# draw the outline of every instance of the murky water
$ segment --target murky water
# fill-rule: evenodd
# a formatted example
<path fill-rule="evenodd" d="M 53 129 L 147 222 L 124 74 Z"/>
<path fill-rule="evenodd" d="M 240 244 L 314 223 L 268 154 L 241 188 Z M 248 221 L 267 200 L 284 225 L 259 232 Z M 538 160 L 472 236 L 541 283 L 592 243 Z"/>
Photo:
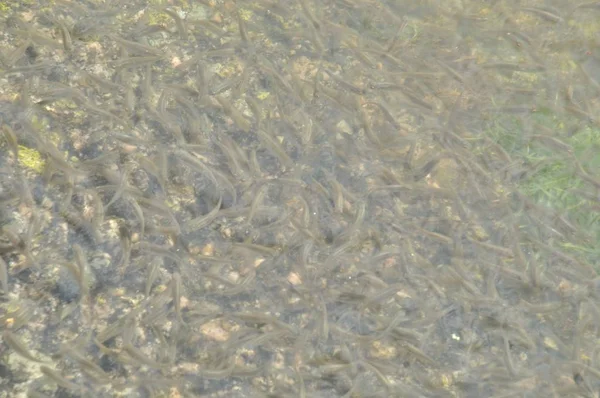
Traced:
<path fill-rule="evenodd" d="M 600 314 L 597 274 L 600 257 L 600 107 L 600 4 L 559 1 L 190 1 L 10 1 L 0 1 L 0 116 L 2 135 L 0 150 L 0 331 L 0 397 L 131 397 L 596 397 L 600 392 L 600 369 L 597 346 Z"/>

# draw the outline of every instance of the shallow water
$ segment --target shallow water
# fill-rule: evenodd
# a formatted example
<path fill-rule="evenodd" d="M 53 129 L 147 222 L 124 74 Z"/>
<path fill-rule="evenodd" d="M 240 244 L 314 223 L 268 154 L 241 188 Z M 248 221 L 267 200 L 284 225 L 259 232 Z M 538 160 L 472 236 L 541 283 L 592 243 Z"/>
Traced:
<path fill-rule="evenodd" d="M 38 3 L 0 2 L 3 27 L 0 39 L 0 118 L 3 126 L 0 153 L 0 261 L 1 396 L 181 396 L 420 397 L 597 396 L 600 376 L 595 349 L 599 322 L 598 292 L 600 163 L 598 15 L 597 3 L 486 1 L 331 1 L 73 2 L 62 0 Z"/>

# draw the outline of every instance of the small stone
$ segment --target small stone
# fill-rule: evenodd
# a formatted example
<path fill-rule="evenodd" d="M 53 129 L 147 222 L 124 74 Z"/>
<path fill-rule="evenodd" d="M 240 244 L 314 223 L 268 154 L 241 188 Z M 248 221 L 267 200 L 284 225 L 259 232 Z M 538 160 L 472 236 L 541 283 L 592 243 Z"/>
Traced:
<path fill-rule="evenodd" d="M 212 243 L 208 243 L 203 247 L 201 251 L 202 255 L 207 256 L 213 256 L 214 254 L 214 246 Z"/>
<path fill-rule="evenodd" d="M 203 325 L 200 329 L 201 333 L 207 338 L 219 342 L 224 342 L 228 340 L 230 335 L 223 327 L 220 320 L 213 320 Z"/>
<path fill-rule="evenodd" d="M 302 282 L 301 278 L 298 273 L 292 272 L 287 277 L 288 282 L 295 286 L 302 284 Z"/>

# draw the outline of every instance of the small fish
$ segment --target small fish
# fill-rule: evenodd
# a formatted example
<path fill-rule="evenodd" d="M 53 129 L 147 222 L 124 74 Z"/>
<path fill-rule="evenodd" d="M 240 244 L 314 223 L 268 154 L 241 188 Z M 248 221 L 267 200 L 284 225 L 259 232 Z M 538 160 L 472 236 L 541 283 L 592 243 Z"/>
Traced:
<path fill-rule="evenodd" d="M 109 201 L 104 207 L 105 212 L 109 207 L 120 199 L 128 188 L 129 187 L 128 182 L 129 175 L 132 171 L 132 166 L 126 164 L 123 171 L 120 175 L 120 180 L 117 188 L 113 196 Z"/>
<path fill-rule="evenodd" d="M 449 65 L 443 61 L 439 60 L 437 60 L 437 62 L 449 75 L 455 79 L 460 83 L 464 83 L 465 79 L 465 78 Z"/>
<path fill-rule="evenodd" d="M 127 317 L 124 322 L 123 326 L 123 330 L 121 336 L 124 345 L 130 344 L 134 339 L 135 332 L 135 328 L 137 323 L 137 319 L 135 319 L 132 317 Z"/>
<path fill-rule="evenodd" d="M 78 267 L 78 282 L 80 286 L 81 294 L 82 299 L 86 297 L 89 293 L 90 284 L 89 267 L 86 256 L 82 248 L 78 245 L 74 243 L 73 248 L 75 260 Z"/>
<path fill-rule="evenodd" d="M 521 244 L 519 238 L 521 235 L 518 230 L 516 224 L 513 228 L 513 232 L 512 239 L 513 237 L 512 248 L 513 250 L 515 263 L 521 268 L 522 272 L 527 272 L 532 286 L 536 287 L 540 287 L 540 279 L 539 270 L 537 264 L 533 261 L 528 261 L 525 256 L 521 248 Z"/>
<path fill-rule="evenodd" d="M 189 36 L 188 31 L 188 29 L 185 21 L 180 17 L 178 13 L 167 8 L 164 8 L 162 11 L 166 14 L 170 16 L 174 20 L 179 34 L 181 39 L 185 41 L 187 41 Z"/>
<path fill-rule="evenodd" d="M 248 216 L 248 223 L 251 223 L 257 210 L 259 205 L 261 205 L 267 192 L 269 186 L 265 183 L 260 186 L 255 193 L 250 208 Z"/>
<path fill-rule="evenodd" d="M 163 187 L 167 187 L 168 176 L 169 172 L 169 159 L 167 155 L 164 151 L 158 151 L 157 156 L 154 162 L 157 167 L 158 173 L 158 179 Z"/>
<path fill-rule="evenodd" d="M 520 47 L 524 45 L 530 46 L 532 43 L 532 39 L 527 35 L 521 32 L 511 31 L 507 31 L 503 33 L 508 39 L 515 43 Z"/>
<path fill-rule="evenodd" d="M 225 47 L 223 48 L 206 51 L 203 55 L 203 57 L 208 59 L 213 58 L 228 58 L 236 54 L 236 48 L 234 47 Z M 188 62 L 190 61 L 185 61 Z"/>
<path fill-rule="evenodd" d="M 152 71 L 152 65 L 148 64 L 149 65 L 145 65 L 142 79 L 139 86 L 140 90 L 141 98 L 141 103 L 147 107 L 149 107 L 153 97 L 154 96 Z"/>
<path fill-rule="evenodd" d="M 316 77 L 314 90 L 317 98 L 321 93 L 327 98 L 333 101 L 339 105 L 340 109 L 348 115 L 352 115 L 361 108 L 360 98 L 353 93 L 345 92 L 345 91 L 336 89 L 319 83 Z"/>
<path fill-rule="evenodd" d="M 281 144 L 270 134 L 266 130 L 259 128 L 256 132 L 262 144 L 281 162 L 283 166 L 289 168 L 293 167 L 294 163 L 290 156 L 286 152 Z"/>
<path fill-rule="evenodd" d="M 95 105 L 91 100 L 87 100 L 82 106 L 92 113 L 108 118 L 111 122 L 113 121 L 118 123 L 118 124 L 127 128 L 131 128 L 130 123 L 127 121 L 117 116 L 108 110 L 107 110 L 102 107 Z"/>
<path fill-rule="evenodd" d="M 242 164 L 247 164 L 246 154 L 240 148 L 235 141 L 226 136 L 222 136 L 220 140 L 217 144 L 228 160 L 229 167 L 232 174 L 237 178 L 242 180 L 246 179 L 247 175 L 245 168 L 246 167 L 242 167 Z"/>
<path fill-rule="evenodd" d="M 576 172 L 579 176 L 579 177 L 595 186 L 597 188 L 595 189 L 600 189 L 600 179 L 597 179 L 592 176 L 587 172 L 584 169 L 581 163 L 576 159 L 575 160 L 576 168 Z"/>
<path fill-rule="evenodd" d="M 263 56 L 259 54 L 257 54 L 259 68 L 268 76 L 273 78 L 279 85 L 283 90 L 285 92 L 290 94 L 294 93 L 293 87 L 291 85 L 287 80 L 276 68 L 272 63 Z"/>
<path fill-rule="evenodd" d="M 124 48 L 130 53 L 135 55 L 142 54 L 146 55 L 150 54 L 156 56 L 160 56 L 164 55 L 164 51 L 160 49 L 141 43 L 134 41 L 127 40 L 115 35 L 109 36 L 109 38 Z"/>
<path fill-rule="evenodd" d="M 123 351 L 128 354 L 131 358 L 140 363 L 148 366 L 152 368 L 161 369 L 169 366 L 169 364 L 164 363 L 160 363 L 152 359 L 147 356 L 139 349 L 135 347 L 130 343 L 123 346 Z"/>
<path fill-rule="evenodd" d="M 155 281 L 158 276 L 160 268 L 160 259 L 154 258 L 148 266 L 147 270 L 147 274 L 145 286 L 145 297 L 149 297 L 152 287 Z"/>
<path fill-rule="evenodd" d="M 251 127 L 250 123 L 241 112 L 234 107 L 227 99 L 220 95 L 216 95 L 215 98 L 217 100 L 225 114 L 230 117 L 233 121 L 242 131 L 246 132 L 250 131 Z"/>
<path fill-rule="evenodd" d="M 163 246 L 146 242 L 140 242 L 135 245 L 137 249 L 153 254 L 162 256 L 167 257 L 174 261 L 175 263 L 179 264 L 183 261 L 177 254 L 173 253 L 170 246 Z"/>
<path fill-rule="evenodd" d="M 600 1 L 591 1 L 593 2 L 589 2 L 578 4 L 580 5 L 575 6 L 569 15 L 569 17 L 579 9 L 583 9 L 600 10 Z"/>
<path fill-rule="evenodd" d="M 320 297 L 321 307 L 321 311 L 322 315 L 319 324 L 319 331 L 320 336 L 323 341 L 328 341 L 330 332 L 328 316 L 327 305 L 325 301 L 321 295 Z"/>
<path fill-rule="evenodd" d="M 431 104 L 417 95 L 412 92 L 411 90 L 404 86 L 400 86 L 400 90 L 404 96 L 408 98 L 411 102 L 427 110 L 432 111 L 436 108 Z"/>
<path fill-rule="evenodd" d="M 164 53 L 163 55 L 141 56 L 128 57 L 114 62 L 113 65 L 117 71 L 127 68 L 147 66 L 145 65 L 151 65 L 163 59 L 164 59 Z"/>
<path fill-rule="evenodd" d="M 451 245 L 453 243 L 453 239 L 451 237 L 435 232 L 430 231 L 419 226 L 413 223 L 410 227 L 432 239 L 445 244 L 447 245 Z"/>
<path fill-rule="evenodd" d="M 145 233 L 145 229 L 146 223 L 143 211 L 141 207 L 135 198 L 131 197 L 129 197 L 129 202 L 135 214 L 138 219 L 140 227 L 139 237 L 140 241 L 144 237 Z"/>
<path fill-rule="evenodd" d="M 422 338 L 421 334 L 410 329 L 404 328 L 396 325 L 404 321 L 404 317 L 396 317 L 390 324 L 382 333 L 381 336 L 374 336 L 374 338 L 379 338 L 384 336 L 389 333 L 394 341 L 404 341 L 408 342 L 412 344 L 419 344 Z"/>
<path fill-rule="evenodd" d="M 364 302 L 360 308 L 366 309 L 371 307 L 375 304 L 386 300 L 396 295 L 400 291 L 402 290 L 403 286 L 400 284 L 393 284 L 384 289 L 370 297 L 366 298 Z"/>
<path fill-rule="evenodd" d="M 361 104 L 359 97 L 355 98 L 356 107 L 364 132 L 366 136 L 373 145 L 377 148 L 381 148 L 382 144 L 380 139 L 376 132 L 373 129 L 371 125 L 371 121 L 367 113 Z"/>
<path fill-rule="evenodd" d="M 104 207 L 102 200 L 98 192 L 94 189 L 90 189 L 85 192 L 91 197 L 91 201 L 93 209 L 93 214 L 91 222 L 92 226 L 98 229 L 104 221 L 105 214 Z"/>
<path fill-rule="evenodd" d="M 236 77 L 224 79 L 215 84 L 210 87 L 210 94 L 215 96 L 231 89 L 238 86 L 241 81 L 241 75 Z"/>
<path fill-rule="evenodd" d="M 72 163 L 65 160 L 63 155 L 54 144 L 46 140 L 39 140 L 41 141 L 38 145 L 38 150 L 46 156 L 53 169 L 59 170 L 67 175 L 72 176 L 83 176 L 87 175 L 87 172 L 73 167 Z"/>
<path fill-rule="evenodd" d="M 545 303 L 535 304 L 530 303 L 524 299 L 520 299 L 520 303 L 523 307 L 532 312 L 538 314 L 545 314 L 554 312 L 564 306 L 564 303 L 558 301 Z"/>
<path fill-rule="evenodd" d="M 377 378 L 386 388 L 390 388 L 391 384 L 392 385 L 388 378 L 384 375 L 378 367 L 374 365 L 374 361 L 370 360 L 364 360 L 360 361 L 360 363 L 364 368 L 368 369 L 372 372 L 374 373 Z"/>
<path fill-rule="evenodd" d="M 236 15 L 238 23 L 239 32 L 242 42 L 246 43 L 246 44 L 250 42 L 247 29 L 246 22 L 242 17 L 239 12 L 236 12 L 237 15 Z"/>
<path fill-rule="evenodd" d="M 543 65 L 530 64 L 518 63 L 499 62 L 497 63 L 486 63 L 481 65 L 482 68 L 487 69 L 497 69 L 503 71 L 508 71 L 512 72 L 516 71 L 521 72 L 540 72 L 546 69 Z"/>
<path fill-rule="evenodd" d="M 0 257 L 0 287 L 1 287 L 4 294 L 8 294 L 9 290 L 8 283 L 8 267 L 6 263 L 3 259 L 4 258 Z"/>
<path fill-rule="evenodd" d="M 203 31 L 208 31 L 214 35 L 218 37 L 224 36 L 225 32 L 222 27 L 210 20 L 206 19 L 199 20 L 188 20 L 188 23 L 195 27 L 200 27 Z"/>
<path fill-rule="evenodd" d="M 377 64 L 371 56 L 367 55 L 367 52 L 363 49 L 349 41 L 346 43 L 350 49 L 355 54 L 356 58 L 371 69 L 375 69 L 377 68 Z M 384 53 L 383 55 L 388 55 Z"/>
<path fill-rule="evenodd" d="M 192 155 L 191 153 L 187 151 L 182 149 L 175 150 L 175 155 L 189 166 L 196 171 L 201 174 L 206 174 L 210 179 L 214 185 L 219 186 L 218 182 L 212 169 L 207 166 L 204 162 L 197 157 Z"/>
<path fill-rule="evenodd" d="M 95 74 L 84 71 L 82 73 L 81 81 L 86 87 L 93 84 L 97 91 L 107 92 L 109 93 L 113 92 L 117 92 L 123 89 L 122 85 L 113 82 L 109 80 Z"/>
<path fill-rule="evenodd" d="M 517 375 L 512 358 L 509 341 L 507 337 L 506 332 L 502 332 L 504 358 L 505 364 L 511 376 L 514 377 Z"/>
<path fill-rule="evenodd" d="M 289 334 L 289 332 L 285 330 L 275 330 L 273 331 L 260 333 L 247 339 L 244 339 L 238 343 L 237 347 L 247 346 L 254 347 L 258 347 L 272 340 L 285 336 Z"/>
<path fill-rule="evenodd" d="M 27 392 L 27 397 L 30 398 L 52 398 L 54 395 L 51 396 L 38 391 L 29 389 Z"/>
<path fill-rule="evenodd" d="M 31 46 L 32 42 L 29 40 L 25 40 L 24 42 L 12 51 L 3 59 L 3 63 L 6 67 L 10 68 L 14 66 L 26 53 L 28 48 Z"/>
<path fill-rule="evenodd" d="M 541 8 L 535 7 L 524 7 L 520 9 L 522 11 L 534 14 L 548 21 L 556 23 L 564 21 L 563 20 L 563 18 L 555 13 Z"/>
<path fill-rule="evenodd" d="M 419 181 L 423 179 L 433 172 L 432 171 L 436 168 L 436 167 L 439 163 L 441 159 L 440 157 L 437 157 L 429 161 L 420 169 L 415 171 L 413 175 L 413 178 L 415 182 Z"/>
<path fill-rule="evenodd" d="M 159 226 L 154 224 L 154 228 L 166 231 L 169 230 L 171 235 L 177 236 L 181 234 L 181 228 L 178 222 L 170 208 L 159 200 L 155 199 L 150 199 L 139 197 L 136 200 L 140 206 L 144 206 L 145 211 L 155 214 L 158 214 L 166 218 L 170 221 L 171 225 L 167 226 Z"/>
<path fill-rule="evenodd" d="M 256 276 L 255 272 L 249 272 L 240 282 L 233 284 L 229 283 L 230 285 L 234 285 L 233 287 L 219 292 L 219 295 L 224 296 L 234 296 L 239 294 L 247 290 L 252 286 L 252 282 L 254 282 Z"/>
<path fill-rule="evenodd" d="M 184 231 L 187 233 L 192 233 L 197 231 L 207 226 L 216 218 L 218 214 L 221 209 L 222 201 L 222 195 L 220 195 L 217 203 L 213 209 L 208 213 L 193 219 L 184 225 Z"/>
<path fill-rule="evenodd" d="M 79 390 L 83 390 L 79 386 L 63 377 L 57 370 L 50 368 L 45 365 L 40 366 L 40 370 L 44 375 L 55 383 L 59 386 L 71 391 Z"/>
<path fill-rule="evenodd" d="M 22 29 L 18 28 L 12 28 L 8 29 L 9 32 L 19 37 L 29 39 L 36 44 L 46 47 L 50 47 L 54 49 L 59 49 L 63 46 L 61 44 L 52 38 L 36 30 L 32 24 L 27 23 L 23 23 L 21 26 Z"/>
<path fill-rule="evenodd" d="M 298 366 L 294 366 L 294 371 L 298 379 L 299 388 L 300 388 L 299 394 L 300 398 L 306 398 L 306 386 L 302 375 L 300 371 Z"/>
<path fill-rule="evenodd" d="M 73 102 L 79 105 L 84 104 L 87 100 L 83 91 L 78 89 L 66 86 L 61 85 L 57 85 L 57 87 L 54 87 L 40 94 L 40 96 L 43 98 L 39 101 L 35 103 L 39 105 L 44 105 L 49 104 L 56 101 L 63 100 L 68 100 Z"/>
<path fill-rule="evenodd" d="M 18 159 L 19 148 L 17 136 L 10 126 L 6 125 L 7 124 L 2 124 L 2 132 L 7 143 L 9 148 L 10 148 L 14 155 L 15 159 Z"/>
<path fill-rule="evenodd" d="M 511 249 L 493 244 L 488 242 L 482 242 L 467 236 L 467 239 L 469 242 L 496 253 L 505 257 L 511 258 L 514 256 L 514 252 Z"/>
<path fill-rule="evenodd" d="M 24 342 L 21 341 L 18 337 L 8 330 L 5 330 L 2 335 L 4 341 L 11 349 L 24 358 L 39 363 L 44 362 L 33 355 L 26 346 Z"/>
<path fill-rule="evenodd" d="M 71 52 L 73 48 L 73 45 L 71 35 L 68 28 L 67 27 L 63 21 L 58 18 L 52 17 L 51 16 L 51 21 L 56 25 L 57 25 L 60 31 L 61 35 L 62 43 L 65 51 L 67 52 Z"/>
<path fill-rule="evenodd" d="M 31 208 L 35 208 L 35 201 L 33 197 L 31 189 L 25 176 L 21 174 L 18 178 L 20 181 L 19 189 L 21 196 L 22 203 Z"/>
<path fill-rule="evenodd" d="M 123 104 L 124 104 L 126 111 L 130 114 L 134 111 L 136 103 L 134 88 L 131 84 L 128 84 L 125 89 L 124 98 Z"/>
<path fill-rule="evenodd" d="M 395 128 L 399 130 L 400 126 L 393 115 L 391 111 L 388 107 L 383 101 L 384 100 L 379 100 L 377 101 L 368 101 L 363 104 L 363 107 L 369 105 L 374 105 L 378 107 L 382 112 L 384 116 L 388 121 Z"/>
<path fill-rule="evenodd" d="M 170 90 L 164 89 L 161 94 L 157 103 L 156 107 L 148 106 L 146 107 L 151 117 L 161 125 L 165 131 L 172 135 L 178 145 L 185 145 L 187 142 L 179 123 L 175 120 L 174 116 L 168 111 L 166 106 L 168 97 Z"/>
<path fill-rule="evenodd" d="M 110 380 L 109 375 L 98 365 L 92 361 L 88 359 L 81 353 L 77 350 L 67 344 L 63 344 L 60 349 L 61 354 L 66 355 L 73 360 L 78 363 L 82 370 L 88 375 L 94 378 L 98 382 L 102 384 L 107 384 Z"/>
<path fill-rule="evenodd" d="M 90 242 L 94 244 L 101 239 L 100 233 L 96 227 L 90 222 L 86 220 L 80 215 L 75 212 L 66 208 L 59 210 L 60 214 L 69 225 L 73 227 L 76 232 L 80 234 L 84 237 Z"/>
<path fill-rule="evenodd" d="M 404 348 L 410 353 L 414 355 L 417 359 L 423 363 L 428 365 L 432 365 L 436 363 L 436 362 L 432 357 L 428 355 L 423 351 L 415 346 L 407 342 L 402 342 L 401 345 Z"/>
<path fill-rule="evenodd" d="M 44 72 L 53 68 L 57 65 L 54 61 L 42 61 L 37 63 L 29 65 L 16 67 L 11 68 L 0 72 L 0 77 L 4 74 L 9 75 L 15 73 L 20 73 L 24 74 L 33 73 L 39 73 Z"/>
<path fill-rule="evenodd" d="M 367 90 L 366 88 L 359 87 L 355 85 L 350 83 L 345 79 L 344 78 L 339 76 L 333 72 L 329 70 L 325 69 L 326 73 L 337 83 L 342 87 L 349 90 L 354 93 L 359 95 L 363 95 L 366 94 Z"/>
<path fill-rule="evenodd" d="M 236 249 L 247 250 L 264 255 L 273 255 L 277 253 L 278 249 L 262 245 L 252 243 L 248 243 L 244 242 L 245 243 L 233 243 L 233 248 Z"/>
<path fill-rule="evenodd" d="M 176 315 L 179 322 L 183 322 L 181 314 L 181 285 L 182 287 L 181 275 L 177 272 L 173 273 L 171 282 L 170 286 L 173 304 L 175 308 Z"/>
<path fill-rule="evenodd" d="M 318 20 L 315 15 L 310 8 L 306 0 L 298 0 L 301 6 L 303 12 L 314 27 L 316 30 L 320 30 L 321 24 Z"/>
<path fill-rule="evenodd" d="M 537 109 L 535 106 L 515 106 L 513 107 L 503 107 L 487 108 L 483 110 L 484 112 L 497 113 L 520 114 L 526 114 L 535 113 Z"/>
<path fill-rule="evenodd" d="M 131 238 L 131 232 L 129 228 L 122 224 L 119 228 L 119 234 L 122 254 L 121 255 L 121 262 L 119 267 L 121 271 L 119 272 L 124 273 L 129 263 L 132 247 Z"/>

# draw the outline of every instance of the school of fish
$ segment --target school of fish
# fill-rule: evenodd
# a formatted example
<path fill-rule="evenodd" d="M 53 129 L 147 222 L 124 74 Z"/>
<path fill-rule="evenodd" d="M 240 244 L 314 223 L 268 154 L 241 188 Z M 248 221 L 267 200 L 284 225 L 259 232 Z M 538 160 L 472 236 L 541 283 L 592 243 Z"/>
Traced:
<path fill-rule="evenodd" d="M 599 397 L 600 263 L 600 167 L 600 2 L 476 0 L 133 0 L 9 0 L 0 4 L 0 397 Z M 565 178 L 576 182 L 567 202 L 587 223 L 521 188 L 550 172 L 560 160 Z M 581 150 L 572 143 L 583 137 L 598 137 Z"/>

